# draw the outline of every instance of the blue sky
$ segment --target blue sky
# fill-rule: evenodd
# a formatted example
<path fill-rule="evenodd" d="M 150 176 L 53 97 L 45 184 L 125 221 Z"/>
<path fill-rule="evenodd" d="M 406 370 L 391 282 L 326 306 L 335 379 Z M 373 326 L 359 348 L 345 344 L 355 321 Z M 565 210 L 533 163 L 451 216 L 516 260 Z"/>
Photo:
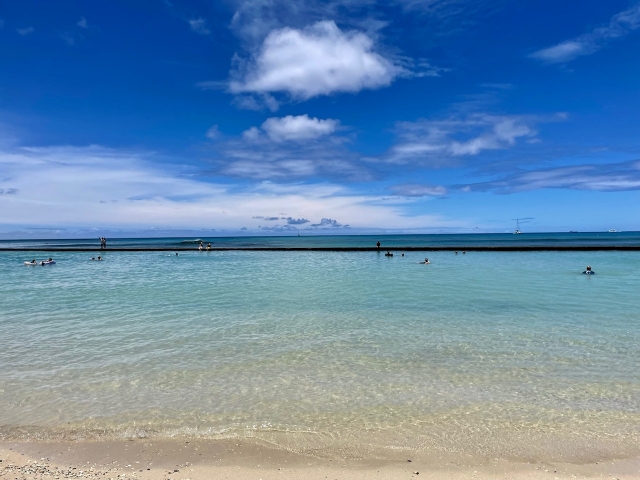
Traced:
<path fill-rule="evenodd" d="M 214 234 L 315 233 L 406 232 L 505 232 L 515 229 L 515 218 L 527 218 L 520 227 L 523 231 L 638 230 L 640 195 L 640 5 L 637 1 L 457 0 L 372 0 L 78 1 L 40 2 L 5 2 L 0 9 L 0 236 L 83 235 L 97 232 L 210 231 Z"/>

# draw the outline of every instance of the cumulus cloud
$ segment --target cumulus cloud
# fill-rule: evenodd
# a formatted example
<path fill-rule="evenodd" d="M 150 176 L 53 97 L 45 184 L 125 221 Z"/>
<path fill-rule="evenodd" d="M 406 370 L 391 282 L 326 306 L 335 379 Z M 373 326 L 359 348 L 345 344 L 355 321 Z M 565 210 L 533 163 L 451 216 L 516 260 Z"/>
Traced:
<path fill-rule="evenodd" d="M 640 161 L 635 161 L 596 165 L 577 165 L 535 170 L 521 170 L 497 180 L 458 186 L 467 190 L 484 191 L 495 191 L 499 193 L 512 193 L 530 190 L 550 188 L 555 188 L 576 190 L 609 191 L 640 190 Z"/>
<path fill-rule="evenodd" d="M 199 34 L 204 35 L 208 35 L 212 32 L 206 26 L 207 22 L 206 19 L 200 18 L 188 20 L 191 30 Z"/>
<path fill-rule="evenodd" d="M 515 145 L 518 139 L 535 137 L 537 133 L 531 125 L 536 119 L 530 117 L 501 115 L 479 114 L 474 114 L 463 117 L 453 117 L 442 120 L 423 120 L 416 122 L 402 122 L 397 125 L 399 142 L 391 149 L 385 160 L 395 163 L 405 163 L 415 161 L 429 163 L 434 166 L 447 164 L 448 160 L 452 158 L 477 155 L 486 150 L 494 150 L 507 148 Z"/>
<path fill-rule="evenodd" d="M 232 138 L 218 144 L 216 148 L 219 153 L 212 163 L 217 172 L 236 177 L 245 177 L 257 179 L 280 179 L 317 176 L 346 179 L 361 180 L 371 179 L 373 175 L 370 167 L 363 165 L 357 154 L 346 148 L 347 138 L 335 134 L 339 126 L 338 120 L 311 118 L 307 115 L 268 118 L 260 127 L 252 127 L 244 131 L 240 137 Z"/>
<path fill-rule="evenodd" d="M 632 7 L 613 16 L 610 20 L 609 24 L 595 29 L 591 32 L 581 35 L 573 39 L 567 40 L 553 46 L 539 50 L 529 55 L 532 58 L 547 63 L 563 63 L 571 61 L 581 56 L 589 55 L 599 50 L 610 40 L 621 37 L 636 29 L 640 28 L 640 2 Z"/>
<path fill-rule="evenodd" d="M 24 36 L 34 32 L 35 29 L 32 27 L 27 27 L 25 28 L 19 28 L 15 30 L 21 35 Z"/>
<path fill-rule="evenodd" d="M 288 225 L 300 225 L 304 224 L 309 223 L 309 220 L 302 218 L 297 219 L 292 217 L 282 217 L 274 216 L 276 217 L 262 216 L 254 216 L 251 218 L 267 221 L 273 221 L 286 220 Z"/>
<path fill-rule="evenodd" d="M 287 27 L 275 30 L 268 34 L 257 51 L 249 60 L 239 61 L 237 68 L 232 73 L 233 79 L 229 86 L 231 92 L 236 94 L 247 93 L 265 94 L 279 92 L 287 93 L 296 99 L 305 100 L 313 97 L 340 92 L 354 93 L 364 89 L 375 89 L 390 85 L 399 76 L 409 74 L 408 70 L 376 52 L 373 38 L 364 33 L 356 31 L 341 31 L 333 21 L 320 21 L 311 26 L 301 29 Z"/>
<path fill-rule="evenodd" d="M 443 186 L 437 186 L 421 184 L 406 184 L 402 185 L 396 185 L 391 188 L 392 192 L 397 195 L 411 197 L 438 196 L 446 195 L 447 189 Z"/>
<path fill-rule="evenodd" d="M 336 220 L 328 218 L 322 218 L 320 222 L 316 224 L 312 224 L 311 227 L 333 228 L 349 228 L 349 225 L 343 225 L 341 224 Z"/>
<path fill-rule="evenodd" d="M 155 164 L 153 154 L 115 150 L 94 146 L 90 147 L 52 147 L 0 149 L 0 188 L 3 193 L 0 197 L 0 231 L 21 226 L 59 228 L 63 227 L 140 229 L 157 228 L 211 228 L 237 230 L 246 226 L 255 212 L 266 209 L 275 212 L 288 212 L 286 224 L 293 227 L 307 218 L 326 218 L 329 212 L 340 212 L 341 217 L 354 228 L 420 229 L 462 226 L 437 215 L 408 215 L 404 203 L 388 204 L 379 198 L 357 194 L 345 187 L 332 184 L 276 184 L 265 182 L 242 184 L 219 184 L 209 182 L 183 166 L 172 166 L 163 162 Z"/>
<path fill-rule="evenodd" d="M 302 225 L 310 222 L 309 220 L 304 218 L 300 218 L 296 219 L 291 217 L 289 217 L 285 220 L 287 220 L 287 224 L 292 225 Z"/>
<path fill-rule="evenodd" d="M 335 131 L 339 124 L 338 120 L 311 118 L 306 114 L 304 115 L 294 116 L 290 115 L 279 118 L 269 118 L 262 124 L 261 128 L 268 135 L 270 139 L 277 142 L 288 141 L 296 141 L 316 139 L 320 137 L 332 134 Z"/>

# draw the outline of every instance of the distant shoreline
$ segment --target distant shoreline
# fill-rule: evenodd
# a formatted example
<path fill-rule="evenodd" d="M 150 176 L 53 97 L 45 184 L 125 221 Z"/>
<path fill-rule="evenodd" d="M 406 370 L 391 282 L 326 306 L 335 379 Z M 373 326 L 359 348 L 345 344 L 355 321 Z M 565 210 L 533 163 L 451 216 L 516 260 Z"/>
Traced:
<path fill-rule="evenodd" d="M 377 248 L 373 247 L 232 247 L 213 247 L 209 250 L 202 250 L 203 253 L 210 252 L 237 251 L 278 252 L 382 252 L 390 251 L 397 252 L 429 252 L 446 251 L 503 252 L 552 251 L 640 251 L 640 245 L 583 245 L 561 246 L 523 246 L 408 246 L 404 247 L 394 246 Z M 97 247 L 28 247 L 0 248 L 0 252 L 101 252 L 105 253 L 120 252 L 200 252 L 196 247 L 168 247 L 164 246 L 152 247 L 110 247 L 106 249 L 101 249 Z"/>

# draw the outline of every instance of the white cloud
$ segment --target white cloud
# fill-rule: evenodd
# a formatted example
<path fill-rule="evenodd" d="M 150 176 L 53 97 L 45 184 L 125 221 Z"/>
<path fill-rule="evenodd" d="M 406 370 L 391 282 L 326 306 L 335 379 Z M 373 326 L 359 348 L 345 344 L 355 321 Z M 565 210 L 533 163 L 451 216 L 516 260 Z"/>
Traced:
<path fill-rule="evenodd" d="M 351 20 L 369 16 L 364 10 L 368 7 L 374 5 L 375 0 L 236 0 L 232 0 L 236 7 L 231 24 L 232 30 L 241 38 L 249 43 L 254 45 L 261 42 L 272 31 L 283 27 L 300 28 L 322 20 L 333 19 L 341 23 L 351 22 Z M 375 20 L 367 22 L 373 24 Z M 355 23 L 364 23 L 356 21 Z"/>
<path fill-rule="evenodd" d="M 291 218 L 320 220 L 338 215 L 342 224 L 350 224 L 352 228 L 386 228 L 393 229 L 459 226 L 436 215 L 408 216 L 404 206 L 410 203 L 385 203 L 381 198 L 356 194 L 347 188 L 331 184 L 274 184 L 267 182 L 237 185 L 208 183 L 203 177 L 188 175 L 184 168 L 153 165 L 153 155 L 116 151 L 94 146 L 83 148 L 68 147 L 28 148 L 0 151 L 0 169 L 3 173 L 0 183 L 0 212 L 0 229 L 5 231 L 16 226 L 121 228 L 128 229 L 161 228 L 198 228 L 237 229 L 247 226 L 256 229 L 260 222 L 251 218 L 262 211 L 287 212 Z"/>
<path fill-rule="evenodd" d="M 443 186 L 439 186 L 419 184 L 407 184 L 403 185 L 397 185 L 392 187 L 391 189 L 394 194 L 403 196 L 412 197 L 435 196 L 439 196 L 446 195 L 447 189 Z"/>
<path fill-rule="evenodd" d="M 521 138 L 535 138 L 536 132 L 531 125 L 535 119 L 529 117 L 515 116 L 501 116 L 485 114 L 473 114 L 462 118 L 452 118 L 434 121 L 424 120 L 416 122 L 404 122 L 397 125 L 398 133 L 400 140 L 390 151 L 385 160 L 397 163 L 404 163 L 412 161 L 427 161 L 434 165 L 443 164 L 450 158 L 477 155 L 486 150 L 494 150 L 507 148 L 512 146 Z"/>
<path fill-rule="evenodd" d="M 364 33 L 355 31 L 341 31 L 333 21 L 322 21 L 304 29 L 282 28 L 271 32 L 251 59 L 241 64 L 231 75 L 237 79 L 230 82 L 230 91 L 234 93 L 263 93 L 285 92 L 298 99 L 308 99 L 316 96 L 327 95 L 337 92 L 357 92 L 363 89 L 374 89 L 387 86 L 398 76 L 409 74 L 409 71 L 376 52 L 373 39 Z"/>
<path fill-rule="evenodd" d="M 35 29 L 32 27 L 26 27 L 21 29 L 19 28 L 15 30 L 21 35 L 24 36 L 34 32 Z"/>
<path fill-rule="evenodd" d="M 636 29 L 640 28 L 640 3 L 628 9 L 613 16 L 608 25 L 599 28 L 570 40 L 564 41 L 554 46 L 539 50 L 529 55 L 532 58 L 548 63 L 563 63 L 571 61 L 581 56 L 589 55 L 602 48 L 607 41 L 613 39 L 621 37 Z"/>
<path fill-rule="evenodd" d="M 522 170 L 497 180 L 467 185 L 463 186 L 471 190 L 483 191 L 492 190 L 501 193 L 511 193 L 538 189 L 555 188 L 576 190 L 609 191 L 640 190 L 640 161 L 635 161 L 596 165 L 577 165 L 535 170 Z"/>
<path fill-rule="evenodd" d="M 82 18 L 77 22 L 77 26 L 78 26 L 81 28 L 86 29 L 88 28 L 88 24 L 86 19 L 84 17 L 80 17 Z"/>
<path fill-rule="evenodd" d="M 261 127 L 264 130 L 271 140 L 278 142 L 285 141 L 296 141 L 316 139 L 320 137 L 332 134 L 335 131 L 339 124 L 338 120 L 311 118 L 306 114 L 304 115 L 294 116 L 290 115 L 279 118 L 273 117 L 266 120 Z"/>
<path fill-rule="evenodd" d="M 202 35 L 208 35 L 212 32 L 206 27 L 207 19 L 200 18 L 188 20 L 190 27 L 193 31 Z"/>
<path fill-rule="evenodd" d="M 206 134 L 205 134 L 208 139 L 214 140 L 220 137 L 220 133 L 218 125 L 213 125 L 207 130 Z"/>
<path fill-rule="evenodd" d="M 325 178 L 359 180 L 372 180 L 372 171 L 360 162 L 357 154 L 346 148 L 347 138 L 335 134 L 339 126 L 339 120 L 311 118 L 307 114 L 298 116 L 274 117 L 268 119 L 259 127 L 254 126 L 244 131 L 240 137 L 231 138 L 217 146 L 218 154 L 214 163 L 217 171 L 230 176 L 258 179 L 281 179 L 320 176 Z"/>

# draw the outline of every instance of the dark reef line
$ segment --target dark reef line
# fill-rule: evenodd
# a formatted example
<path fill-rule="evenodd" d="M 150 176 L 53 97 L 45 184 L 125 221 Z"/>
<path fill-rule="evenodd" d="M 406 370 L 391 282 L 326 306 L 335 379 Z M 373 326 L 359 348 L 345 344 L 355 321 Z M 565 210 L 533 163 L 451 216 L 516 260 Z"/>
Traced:
<path fill-rule="evenodd" d="M 309 251 L 324 252 L 376 252 L 397 251 L 412 252 L 410 251 L 425 252 L 441 251 L 512 252 L 541 251 L 640 251 L 640 245 L 626 245 L 620 246 L 610 245 L 598 246 L 579 245 L 575 246 L 427 246 L 383 247 L 379 249 L 375 247 L 212 247 L 210 252 L 233 251 L 242 251 L 305 252 Z M 0 252 L 129 252 L 197 252 L 198 248 L 172 247 L 118 247 L 103 249 L 96 247 L 73 247 L 69 248 L 59 247 L 21 247 L 19 248 L 0 248 Z M 206 253 L 207 249 L 201 252 Z"/>

